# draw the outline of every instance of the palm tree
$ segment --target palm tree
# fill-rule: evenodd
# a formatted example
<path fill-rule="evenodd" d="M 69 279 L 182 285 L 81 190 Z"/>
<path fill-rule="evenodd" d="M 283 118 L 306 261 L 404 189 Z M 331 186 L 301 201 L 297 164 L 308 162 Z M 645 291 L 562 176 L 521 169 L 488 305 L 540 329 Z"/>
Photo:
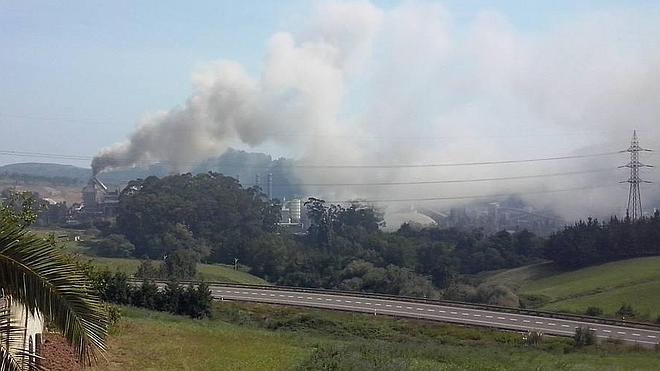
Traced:
<path fill-rule="evenodd" d="M 104 305 L 91 287 L 89 279 L 57 248 L 50 242 L 25 230 L 24 226 L 4 213 L 0 218 L 0 290 L 13 301 L 22 305 L 32 314 L 40 314 L 53 326 L 57 327 L 75 350 L 81 361 L 87 364 L 94 362 L 105 350 L 105 340 L 107 333 L 107 317 Z M 0 316 L 0 370 L 22 370 L 33 365 L 34 356 L 11 348 L 11 339 L 20 336 L 19 326 L 11 321 L 7 310 L 2 310 Z"/>

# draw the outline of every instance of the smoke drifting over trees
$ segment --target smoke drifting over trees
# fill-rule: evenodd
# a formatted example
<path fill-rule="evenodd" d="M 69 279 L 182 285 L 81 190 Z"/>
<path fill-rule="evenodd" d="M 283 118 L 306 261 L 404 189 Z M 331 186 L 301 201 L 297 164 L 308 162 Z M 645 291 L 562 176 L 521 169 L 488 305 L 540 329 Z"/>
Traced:
<path fill-rule="evenodd" d="M 605 9 L 548 26 L 535 33 L 519 31 L 504 15 L 490 10 L 474 14 L 466 26 L 457 24 L 451 11 L 436 3 L 413 1 L 385 9 L 365 1 L 321 3 L 295 32 L 278 32 L 268 39 L 261 74 L 253 77 L 238 63 L 226 60 L 215 62 L 193 75 L 194 93 L 182 106 L 144 118 L 127 140 L 101 152 L 93 161 L 93 171 L 156 162 L 166 163 L 174 171 L 185 171 L 200 161 L 236 146 L 282 148 L 307 164 L 385 164 L 438 163 L 529 158 L 578 153 L 608 152 L 625 148 L 633 127 L 639 130 L 643 146 L 659 148 L 660 132 L 654 129 L 660 116 L 660 45 L 658 12 L 639 13 L 623 9 Z M 514 165 L 418 169 L 299 169 L 297 176 L 305 183 L 323 183 L 484 178 L 609 168 L 613 171 L 573 176 L 465 184 L 358 187 L 309 187 L 308 192 L 333 200 L 352 198 L 377 199 L 454 196 L 606 186 L 573 193 L 547 194 L 526 197 L 538 206 L 551 206 L 566 216 L 620 212 L 626 190 L 614 185 L 627 174 L 614 169 L 627 161 L 625 156 L 605 156 L 600 158 Z"/>

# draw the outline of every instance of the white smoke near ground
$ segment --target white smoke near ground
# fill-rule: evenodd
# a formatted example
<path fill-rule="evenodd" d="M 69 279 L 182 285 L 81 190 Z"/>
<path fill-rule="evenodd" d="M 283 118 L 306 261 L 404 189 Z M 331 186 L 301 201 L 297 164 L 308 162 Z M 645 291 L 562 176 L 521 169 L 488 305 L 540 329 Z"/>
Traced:
<path fill-rule="evenodd" d="M 643 144 L 660 149 L 660 131 L 655 130 L 660 114 L 660 13 L 618 9 L 600 9 L 533 32 L 519 31 L 504 15 L 492 10 L 477 13 L 467 24 L 456 22 L 450 10 L 435 2 L 413 1 L 382 9 L 366 1 L 321 3 L 298 32 L 278 32 L 268 40 L 261 76 L 250 76 L 243 67 L 232 61 L 215 62 L 193 76 L 194 93 L 183 106 L 145 117 L 127 141 L 102 151 L 93 161 L 94 171 L 157 162 L 167 163 L 174 171 L 185 171 L 203 159 L 220 154 L 237 141 L 253 149 L 263 145 L 279 146 L 297 154 L 299 164 L 429 164 L 548 157 L 571 154 L 609 152 L 625 148 L 634 128 L 639 130 Z M 332 200 L 360 199 L 382 200 L 518 193 L 537 207 L 550 207 L 568 219 L 589 214 L 602 216 L 622 211 L 627 190 L 616 182 L 627 174 L 613 169 L 627 161 L 625 155 L 593 158 L 492 166 L 366 169 L 299 168 L 297 174 L 303 183 L 361 183 L 486 178 L 603 169 L 610 172 L 520 180 L 428 185 L 307 187 L 308 194 Z M 542 194 L 536 192 L 575 188 L 580 191 Z M 389 202 L 392 207 L 410 203 Z M 429 202 L 446 206 L 452 202 Z"/>

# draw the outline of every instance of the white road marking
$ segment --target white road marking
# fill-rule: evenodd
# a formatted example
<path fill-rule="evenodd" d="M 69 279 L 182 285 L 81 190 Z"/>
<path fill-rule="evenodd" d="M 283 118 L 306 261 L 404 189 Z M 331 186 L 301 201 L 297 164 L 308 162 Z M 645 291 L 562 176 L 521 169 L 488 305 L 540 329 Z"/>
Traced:
<path fill-rule="evenodd" d="M 443 313 L 447 313 L 443 310 L 438 310 L 438 312 Z"/>
<path fill-rule="evenodd" d="M 402 307 L 403 306 L 397 305 L 396 304 L 396 308 L 401 309 Z"/>
<path fill-rule="evenodd" d="M 511 321 L 517 322 L 517 319 L 513 318 L 508 319 Z"/>
<path fill-rule="evenodd" d="M 335 299 L 336 302 L 340 302 L 343 300 L 337 299 Z"/>
<path fill-rule="evenodd" d="M 427 309 L 427 311 L 431 312 L 435 312 L 435 310 L 433 309 Z"/>
<path fill-rule="evenodd" d="M 271 297 L 274 297 L 276 295 L 274 294 L 270 294 Z M 265 294 L 264 293 L 264 295 L 265 295 Z"/>
<path fill-rule="evenodd" d="M 322 301 L 320 300 L 324 300 L 320 297 L 319 297 L 315 299 Z"/>
<path fill-rule="evenodd" d="M 381 306 L 381 304 L 379 303 L 375 303 L 376 306 Z"/>
<path fill-rule="evenodd" d="M 625 335 L 627 333 L 618 331 L 617 333 L 623 335 Z"/>
<path fill-rule="evenodd" d="M 455 312 L 450 312 L 450 314 L 451 314 L 455 315 L 459 313 Z"/>
<path fill-rule="evenodd" d="M 284 297 L 286 295 L 279 294 L 278 296 L 280 297 Z"/>
<path fill-rule="evenodd" d="M 498 316 L 497 319 L 504 320 L 505 318 L 506 317 L 502 317 Z"/>
<path fill-rule="evenodd" d="M 648 338 L 656 338 L 656 336 L 651 335 L 647 335 Z"/>
<path fill-rule="evenodd" d="M 411 307 L 406 307 L 406 309 L 410 310 L 414 309 Z"/>
<path fill-rule="evenodd" d="M 362 304 L 362 302 L 358 301 L 356 301 L 355 304 Z"/>
<path fill-rule="evenodd" d="M 287 295 L 288 298 L 293 298 L 293 296 L 291 295 Z"/>
<path fill-rule="evenodd" d="M 334 299 L 328 298 L 324 299 L 327 301 L 331 301 Z"/>
<path fill-rule="evenodd" d="M 461 315 L 466 316 L 470 315 L 468 314 L 470 313 L 461 313 Z"/>
<path fill-rule="evenodd" d="M 536 324 L 543 324 L 543 322 L 535 321 Z"/>
<path fill-rule="evenodd" d="M 473 314 L 473 316 L 477 317 L 481 317 L 481 315 L 479 314 Z"/>
<path fill-rule="evenodd" d="M 254 292 L 250 293 L 253 295 L 258 295 L 258 293 Z M 264 295 L 266 294 L 261 294 Z"/>
<path fill-rule="evenodd" d="M 303 299 L 303 297 L 301 296 L 297 296 L 298 299 Z"/>
<path fill-rule="evenodd" d="M 384 305 L 387 307 L 392 307 L 392 305 L 388 304 Z"/>
<path fill-rule="evenodd" d="M 487 315 L 486 314 L 486 318 L 493 318 L 493 316 Z"/>
<path fill-rule="evenodd" d="M 422 308 L 416 308 L 416 310 L 421 311 L 425 310 Z"/>
<path fill-rule="evenodd" d="M 530 323 L 530 321 L 528 320 L 523 320 L 524 323 Z"/>
<path fill-rule="evenodd" d="M 640 334 L 636 333 L 632 333 L 633 336 L 642 336 Z"/>
<path fill-rule="evenodd" d="M 549 322 L 548 325 L 550 326 L 554 326 L 557 324 Z"/>
<path fill-rule="evenodd" d="M 602 330 L 603 332 L 607 333 L 611 333 L 611 331 L 609 330 L 604 330 L 606 329 Z"/>
<path fill-rule="evenodd" d="M 367 302 L 365 302 L 365 305 L 370 305 L 373 303 Z"/>
<path fill-rule="evenodd" d="M 349 300 L 345 300 L 346 303 L 351 303 L 353 302 Z"/>

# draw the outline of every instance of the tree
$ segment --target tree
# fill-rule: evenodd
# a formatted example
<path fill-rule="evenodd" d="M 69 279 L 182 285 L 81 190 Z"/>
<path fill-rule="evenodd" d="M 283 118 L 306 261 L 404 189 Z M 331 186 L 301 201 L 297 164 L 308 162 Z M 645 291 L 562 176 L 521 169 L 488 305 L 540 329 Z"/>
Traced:
<path fill-rule="evenodd" d="M 86 363 L 92 363 L 100 352 L 105 351 L 105 340 L 107 333 L 107 316 L 102 301 L 95 293 L 89 279 L 54 246 L 51 240 L 43 239 L 29 232 L 24 228 L 35 220 L 36 216 L 27 197 L 24 202 L 19 209 L 2 205 L 0 209 L 0 289 L 12 300 L 22 305 L 31 313 L 41 313 L 44 317 L 61 330 L 65 338 L 74 348 L 79 358 Z M 0 364 L 8 370 L 19 370 L 26 367 L 10 348 L 4 338 L 16 335 L 16 325 L 9 320 L 9 314 L 4 311 L 0 316 L 0 321 L 8 329 L 0 333 Z"/>
<path fill-rule="evenodd" d="M 592 345 L 596 343 L 596 332 L 585 326 L 575 328 L 574 340 L 576 348 L 577 347 Z"/>

